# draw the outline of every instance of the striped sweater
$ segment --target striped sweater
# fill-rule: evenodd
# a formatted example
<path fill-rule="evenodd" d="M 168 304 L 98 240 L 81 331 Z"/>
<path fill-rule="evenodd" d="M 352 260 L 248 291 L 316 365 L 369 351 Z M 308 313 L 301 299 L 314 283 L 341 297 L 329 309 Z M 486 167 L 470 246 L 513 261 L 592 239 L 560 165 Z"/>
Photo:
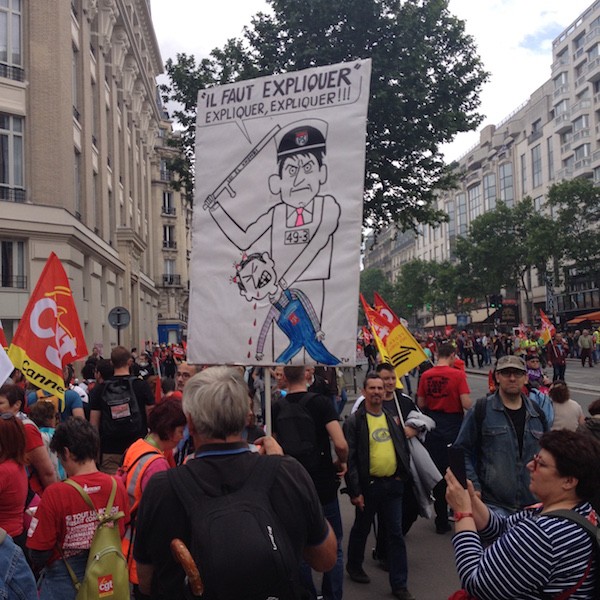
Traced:
<path fill-rule="evenodd" d="M 483 538 L 496 541 L 484 550 L 479 534 L 470 531 L 457 533 L 452 539 L 454 547 L 458 572 L 463 588 L 480 600 L 531 600 L 552 599 L 575 586 L 582 577 L 592 556 L 592 568 L 581 587 L 571 596 L 570 600 L 595 600 L 594 585 L 598 572 L 598 560 L 594 553 L 594 545 L 588 533 L 575 523 L 564 519 L 541 515 L 541 507 L 527 509 L 505 518 L 492 513 L 487 527 L 479 533 Z M 591 505 L 585 501 L 574 509 L 586 517 L 593 511 Z"/>

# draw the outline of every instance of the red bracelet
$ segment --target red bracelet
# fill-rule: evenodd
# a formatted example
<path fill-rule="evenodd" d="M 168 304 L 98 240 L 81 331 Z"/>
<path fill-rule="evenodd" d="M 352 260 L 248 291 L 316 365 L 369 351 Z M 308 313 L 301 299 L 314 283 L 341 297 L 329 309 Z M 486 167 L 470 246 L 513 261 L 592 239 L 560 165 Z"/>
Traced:
<path fill-rule="evenodd" d="M 468 517 L 473 518 L 473 513 L 471 512 L 456 512 L 455 510 L 454 515 L 454 521 L 458 523 L 461 519 L 466 518 Z"/>

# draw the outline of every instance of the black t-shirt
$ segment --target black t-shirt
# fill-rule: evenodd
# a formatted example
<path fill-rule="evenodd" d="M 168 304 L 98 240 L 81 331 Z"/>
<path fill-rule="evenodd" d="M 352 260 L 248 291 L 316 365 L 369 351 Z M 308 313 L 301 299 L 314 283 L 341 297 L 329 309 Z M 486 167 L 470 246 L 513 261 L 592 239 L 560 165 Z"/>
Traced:
<path fill-rule="evenodd" d="M 315 423 L 316 437 L 319 451 L 325 458 L 320 464 L 318 469 L 309 473 L 315 485 L 320 499 L 324 505 L 330 502 L 336 497 L 339 482 L 331 456 L 331 444 L 329 434 L 325 426 L 332 421 L 338 421 L 338 414 L 330 398 L 322 395 L 315 395 L 308 400 L 305 407 L 312 417 Z M 272 407 L 273 434 L 277 436 L 277 416 L 281 407 L 276 402 Z M 286 400 L 290 402 L 299 402 L 304 396 L 305 392 L 296 392 L 285 395 Z"/>
<path fill-rule="evenodd" d="M 515 410 L 509 409 L 505 407 L 508 415 L 511 420 L 516 433 L 517 439 L 519 446 L 519 454 L 522 455 L 523 445 L 523 441 L 525 429 L 526 415 L 526 409 L 524 401 L 520 408 Z"/>
<path fill-rule="evenodd" d="M 224 494 L 223 490 L 239 489 L 252 471 L 256 460 L 280 460 L 281 464 L 270 494 L 272 506 L 289 537 L 300 565 L 303 547 L 321 544 L 327 535 L 328 529 L 314 486 L 306 472 L 299 463 L 290 457 L 263 457 L 255 453 L 245 452 L 239 454 L 213 454 L 193 459 L 180 468 L 191 468 L 195 475 L 212 488 L 211 495 L 219 496 Z M 190 547 L 190 526 L 184 509 L 167 478 L 167 472 L 153 475 L 144 491 L 137 515 L 135 541 L 133 553 L 136 561 L 154 566 L 152 589 L 153 600 L 177 600 L 185 598 L 182 587 L 184 577 L 183 570 L 174 560 L 170 551 L 170 543 L 173 538 L 181 538 Z M 244 442 L 231 444 L 216 444 L 202 447 L 202 452 L 218 452 L 247 447 Z"/>
<path fill-rule="evenodd" d="M 103 435 L 102 426 L 102 418 L 100 424 L 100 429 L 101 449 L 102 453 L 117 454 L 122 454 L 135 441 L 147 433 L 147 427 L 146 406 L 150 406 L 154 405 L 155 401 L 154 395 L 147 381 L 135 377 L 132 381 L 133 390 L 140 410 L 143 426 L 142 431 L 128 438 L 114 438 Z M 104 414 L 104 403 L 102 397 L 104 388 L 104 384 L 95 385 L 89 397 L 90 410 L 96 410 Z M 113 380 L 126 380 L 132 376 L 113 376 Z"/>

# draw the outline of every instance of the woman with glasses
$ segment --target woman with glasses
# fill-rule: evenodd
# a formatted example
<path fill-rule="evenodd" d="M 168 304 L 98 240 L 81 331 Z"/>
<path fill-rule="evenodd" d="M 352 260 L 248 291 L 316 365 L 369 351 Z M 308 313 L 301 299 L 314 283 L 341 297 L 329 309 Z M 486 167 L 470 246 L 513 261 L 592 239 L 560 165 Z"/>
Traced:
<path fill-rule="evenodd" d="M 26 531 L 24 531 L 24 508 L 28 490 L 27 477 L 25 469 L 25 436 L 23 424 L 11 413 L 4 412 L 0 414 L 0 527 L 6 531 L 21 548 L 25 548 Z"/>
<path fill-rule="evenodd" d="M 540 450 L 527 465 L 530 475 L 530 490 L 540 500 L 540 504 L 523 510 L 508 517 L 503 517 L 491 512 L 476 494 L 471 482 L 465 490 L 449 469 L 446 474 L 448 503 L 454 510 L 456 531 L 453 541 L 458 573 L 464 589 L 479 600 L 512 600 L 569 598 L 573 600 L 592 600 L 598 598 L 595 588 L 599 572 L 596 543 L 585 529 L 577 523 L 553 513 L 558 510 L 573 511 L 597 526 L 597 517 L 589 501 L 600 488 L 600 443 L 591 437 L 565 430 L 546 432 L 540 440 Z M 484 549 L 481 538 L 491 544 Z"/>

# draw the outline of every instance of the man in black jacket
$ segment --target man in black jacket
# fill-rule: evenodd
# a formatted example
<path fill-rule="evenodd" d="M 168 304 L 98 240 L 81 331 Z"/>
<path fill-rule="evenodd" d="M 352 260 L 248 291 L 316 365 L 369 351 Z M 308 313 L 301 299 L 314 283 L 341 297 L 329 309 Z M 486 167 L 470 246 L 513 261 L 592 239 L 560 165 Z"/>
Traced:
<path fill-rule="evenodd" d="M 371 580 L 362 568 L 366 541 L 370 531 L 375 513 L 379 511 L 385 515 L 390 567 L 389 578 L 393 595 L 402 600 L 414 600 L 407 588 L 407 555 L 402 529 L 402 501 L 405 483 L 409 480 L 409 457 L 404 431 L 382 405 L 384 398 L 384 383 L 379 374 L 370 373 L 366 376 L 363 392 L 365 400 L 357 411 L 347 419 L 344 425 L 344 432 L 349 446 L 348 468 L 346 482 L 351 501 L 356 508 L 355 522 L 350 533 L 346 571 L 355 582 L 367 583 Z"/>

